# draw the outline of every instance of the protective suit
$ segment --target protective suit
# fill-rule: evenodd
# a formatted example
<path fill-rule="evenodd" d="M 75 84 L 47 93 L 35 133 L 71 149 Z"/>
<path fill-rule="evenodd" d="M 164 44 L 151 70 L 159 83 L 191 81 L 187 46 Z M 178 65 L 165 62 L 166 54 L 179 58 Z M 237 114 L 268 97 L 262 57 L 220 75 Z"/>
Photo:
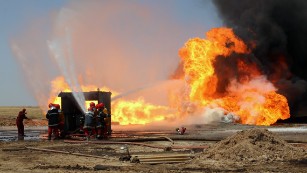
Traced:
<path fill-rule="evenodd" d="M 59 122 L 59 113 L 54 104 L 49 104 L 50 111 L 49 109 L 47 113 L 46 112 L 46 117 L 48 120 L 48 140 L 51 140 L 51 136 L 53 132 L 54 135 L 56 140 L 59 136 L 59 132 L 58 128 Z"/>
<path fill-rule="evenodd" d="M 16 123 L 18 131 L 18 136 L 24 136 L 24 126 L 23 121 L 24 119 L 28 119 L 28 117 L 26 117 L 26 113 L 27 114 L 25 107 L 23 110 L 19 112 L 17 117 L 16 119 Z"/>

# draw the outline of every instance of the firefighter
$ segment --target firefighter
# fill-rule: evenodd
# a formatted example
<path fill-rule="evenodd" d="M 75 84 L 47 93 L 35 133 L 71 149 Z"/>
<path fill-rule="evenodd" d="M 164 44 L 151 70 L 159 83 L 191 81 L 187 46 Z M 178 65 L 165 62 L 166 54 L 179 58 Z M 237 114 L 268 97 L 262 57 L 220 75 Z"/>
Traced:
<path fill-rule="evenodd" d="M 62 138 L 66 137 L 65 136 L 64 128 L 65 120 L 64 114 L 61 109 L 59 104 L 55 104 L 55 106 L 59 113 L 59 123 L 58 127 L 59 131 L 59 136 Z"/>
<path fill-rule="evenodd" d="M 98 139 L 105 138 L 107 135 L 106 119 L 107 117 L 107 110 L 104 105 L 103 103 L 100 103 L 96 105 L 97 113 L 98 111 L 97 116 L 97 127 L 96 125 L 97 131 L 97 137 Z"/>
<path fill-rule="evenodd" d="M 24 126 L 23 121 L 24 119 L 28 119 L 28 117 L 26 115 L 27 113 L 25 108 L 24 107 L 21 111 L 20 110 L 16 119 L 16 123 L 18 131 L 18 136 L 24 136 Z"/>
<path fill-rule="evenodd" d="M 109 112 L 105 106 L 104 105 L 103 112 L 104 116 L 105 116 L 104 120 L 105 124 L 105 128 L 102 130 L 104 130 L 103 133 L 106 138 L 111 132 L 112 131 L 108 131 L 111 129 L 109 129 L 111 125 L 111 114 L 110 116 Z"/>
<path fill-rule="evenodd" d="M 93 134 L 97 134 L 96 123 L 97 125 L 97 110 L 94 102 L 91 102 L 90 105 L 90 109 L 91 107 L 94 113 L 94 117 L 92 118 L 94 118 L 93 125 L 94 128 L 93 129 L 95 133 Z"/>
<path fill-rule="evenodd" d="M 89 140 L 91 135 L 96 135 L 95 126 L 95 103 L 91 102 L 87 112 L 85 114 L 85 118 L 84 125 L 83 129 L 86 137 L 87 139 L 88 140 Z"/>
<path fill-rule="evenodd" d="M 51 103 L 49 104 L 49 108 L 50 108 L 46 114 L 46 118 L 48 119 L 48 140 L 51 140 L 51 137 L 52 133 L 53 133 L 55 137 L 54 139 L 58 139 L 59 135 L 58 127 L 59 123 L 59 113 L 57 108 L 56 110 L 56 105 Z"/>

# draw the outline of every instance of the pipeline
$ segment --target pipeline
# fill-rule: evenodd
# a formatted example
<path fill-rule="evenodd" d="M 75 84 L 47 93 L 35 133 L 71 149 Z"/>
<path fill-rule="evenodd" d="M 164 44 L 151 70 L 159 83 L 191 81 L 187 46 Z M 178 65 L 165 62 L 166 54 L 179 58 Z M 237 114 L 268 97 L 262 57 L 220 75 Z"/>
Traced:
<path fill-rule="evenodd" d="M 194 158 L 196 156 L 193 154 L 157 154 L 159 155 L 153 154 L 155 155 L 134 155 L 130 156 L 133 158 L 130 161 L 133 163 L 153 164 L 162 164 L 179 163 L 183 163 L 190 160 Z"/>
<path fill-rule="evenodd" d="M 166 146 L 158 145 L 153 145 L 147 144 L 136 142 L 118 142 L 112 141 L 114 142 L 106 141 L 80 141 L 68 140 L 64 140 L 65 143 L 73 143 L 78 144 L 82 143 L 91 144 L 102 144 L 109 145 L 107 144 L 124 145 L 134 145 L 147 147 L 161 149 L 166 149 Z M 210 146 L 171 146 L 172 149 L 205 149 L 209 147 Z"/>
<path fill-rule="evenodd" d="M 36 148 L 32 147 L 24 147 L 27 149 L 40 151 L 49 152 L 55 153 L 66 154 L 81 156 L 90 157 L 98 158 L 107 159 L 104 157 L 93 155 L 83 154 L 79 153 L 75 153 L 64 151 L 55 150 L 49 149 Z"/>
<path fill-rule="evenodd" d="M 111 141 L 122 142 L 137 142 L 154 141 L 161 141 L 161 139 L 165 139 L 172 143 L 173 145 L 174 143 L 174 141 L 170 138 L 166 136 L 160 136 L 158 137 L 151 137 L 135 138 L 108 138 L 113 140 Z M 82 138 L 86 136 L 83 134 L 71 134 L 70 137 L 70 139 L 79 140 L 84 140 L 86 139 Z"/>
<path fill-rule="evenodd" d="M 166 136 L 160 136 L 158 137 L 150 137 L 134 138 L 112 138 L 113 141 L 120 142 L 139 142 L 154 141 L 161 141 L 161 139 L 165 139 L 167 140 L 173 144 L 174 144 L 174 141 L 170 138 Z"/>

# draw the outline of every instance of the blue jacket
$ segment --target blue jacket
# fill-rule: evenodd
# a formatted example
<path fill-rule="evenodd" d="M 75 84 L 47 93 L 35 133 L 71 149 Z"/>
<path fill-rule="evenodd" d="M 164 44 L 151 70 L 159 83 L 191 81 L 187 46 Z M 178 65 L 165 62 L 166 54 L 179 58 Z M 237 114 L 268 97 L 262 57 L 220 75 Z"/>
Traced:
<path fill-rule="evenodd" d="M 94 120 L 94 112 L 90 111 L 86 112 L 85 115 L 84 128 L 93 128 L 95 124 L 93 123 L 95 123 Z"/>

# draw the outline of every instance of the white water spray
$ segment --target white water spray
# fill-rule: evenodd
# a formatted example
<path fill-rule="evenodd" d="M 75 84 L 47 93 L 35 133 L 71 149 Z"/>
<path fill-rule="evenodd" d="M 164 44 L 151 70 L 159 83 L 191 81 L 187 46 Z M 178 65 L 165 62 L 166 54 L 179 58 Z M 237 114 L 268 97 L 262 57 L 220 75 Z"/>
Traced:
<path fill-rule="evenodd" d="M 72 93 L 76 100 L 80 108 L 85 112 L 85 105 L 84 107 L 85 99 L 83 93 L 79 84 L 76 77 L 74 67 L 74 63 L 72 58 L 73 56 L 71 51 L 68 51 L 68 53 L 67 57 L 61 48 L 64 45 L 59 41 L 53 40 L 55 41 L 48 41 L 48 46 L 51 52 L 53 52 L 55 60 L 56 60 L 63 75 L 68 84 L 72 91 Z M 70 46 L 66 48 L 70 49 Z"/>
<path fill-rule="evenodd" d="M 84 103 L 85 103 L 85 98 L 79 83 L 77 79 L 76 74 L 74 60 L 73 50 L 71 42 L 71 32 L 68 27 L 64 26 L 64 30 L 63 35 L 51 41 L 47 41 L 47 44 L 55 59 L 65 79 L 72 91 L 72 93 L 79 106 L 84 113 L 86 111 Z M 69 19 L 70 13 L 71 12 L 64 9 L 60 14 L 56 24 L 60 25 L 65 24 L 65 21 Z"/>

